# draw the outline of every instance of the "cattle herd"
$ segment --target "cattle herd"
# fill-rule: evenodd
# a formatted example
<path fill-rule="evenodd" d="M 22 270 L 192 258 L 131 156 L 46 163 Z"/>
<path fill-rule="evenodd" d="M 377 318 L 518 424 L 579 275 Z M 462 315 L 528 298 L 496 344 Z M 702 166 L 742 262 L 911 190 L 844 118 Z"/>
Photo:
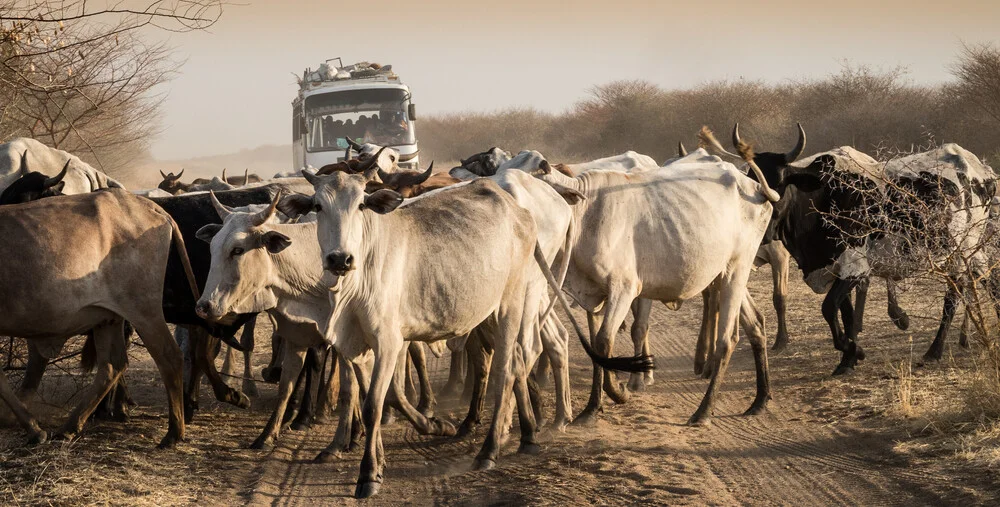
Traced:
<path fill-rule="evenodd" d="M 771 396 L 764 320 L 746 286 L 752 269 L 771 264 L 777 320 L 776 350 L 790 344 L 784 315 L 790 259 L 794 259 L 808 287 L 826 296 L 821 309 L 841 358 L 834 375 L 853 370 L 866 355 L 857 342 L 870 277 L 888 281 L 890 317 L 904 330 L 909 318 L 896 302 L 895 283 L 914 274 L 892 260 L 927 227 L 899 195 L 900 189 L 945 213 L 949 236 L 941 242 L 965 261 L 949 272 L 940 330 L 925 357 L 938 359 L 965 286 L 989 279 L 996 248 L 984 248 L 997 199 L 994 171 L 954 143 L 882 163 L 848 146 L 804 157 L 806 134 L 800 125 L 797 144 L 788 152 L 755 152 L 735 126 L 732 154 L 705 128 L 699 134 L 700 148 L 663 163 L 633 152 L 580 164 L 550 164 L 538 151 L 507 152 L 495 147 L 464 160 L 448 173 L 403 171 L 392 149 L 350 141 L 342 162 L 262 181 L 256 174 L 182 183 L 182 174 L 164 174 L 158 189 L 133 192 L 72 155 L 26 138 L 0 145 L 0 233 L 5 261 L 0 267 L 0 335 L 25 338 L 29 349 L 24 381 L 16 393 L 0 374 L 0 394 L 34 443 L 77 436 L 90 415 L 123 416 L 130 403 L 125 376 L 129 336 L 136 331 L 157 367 L 167 392 L 169 427 L 159 446 L 176 446 L 197 409 L 200 378 L 206 374 L 217 399 L 245 408 L 249 397 L 227 384 L 214 364 L 222 343 L 244 352 L 244 391 L 255 392 L 250 365 L 256 316 L 263 313 L 273 321 L 272 360 L 262 376 L 279 384 L 277 404 L 252 449 L 272 446 L 283 427 L 308 428 L 318 405 L 336 398 L 337 435 L 316 461 L 328 461 L 363 444 L 356 497 L 378 493 L 386 460 L 379 431 L 389 404 L 423 435 L 467 436 L 478 424 L 487 392 L 493 396 L 493 419 L 474 465 L 482 470 L 494 466 L 517 409 L 521 453 L 539 452 L 536 437 L 542 417 L 539 393 L 551 373 L 557 397 L 552 428 L 592 422 L 602 413 L 605 394 L 619 404 L 654 381 L 647 335 L 651 305 L 657 300 L 672 309 L 700 294 L 705 304 L 693 369 L 711 381 L 689 424 L 707 424 L 741 328 L 750 340 L 756 367 L 756 395 L 745 414 L 763 413 Z M 52 435 L 41 428 L 25 403 L 36 392 L 47 365 L 75 335 L 87 335 L 82 362 L 97 373 L 64 425 Z M 427 372 L 427 352 L 452 354 L 448 393 L 464 384 L 471 400 L 468 415 L 459 426 L 433 416 L 434 397 Z M 570 330 L 594 364 L 592 388 L 587 406 L 574 417 L 569 380 Z M 634 356 L 610 357 L 614 338 L 631 312 Z M 890 230 L 866 227 L 849 214 L 861 210 L 880 219 L 902 219 L 914 227 Z M 411 365 L 417 373 L 421 393 L 416 407 L 408 399 Z M 587 312 L 588 336 L 570 313 L 571 303 Z M 627 385 L 618 385 L 613 370 L 631 373 Z M 556 305 L 573 327 L 568 331 L 556 313 Z"/>

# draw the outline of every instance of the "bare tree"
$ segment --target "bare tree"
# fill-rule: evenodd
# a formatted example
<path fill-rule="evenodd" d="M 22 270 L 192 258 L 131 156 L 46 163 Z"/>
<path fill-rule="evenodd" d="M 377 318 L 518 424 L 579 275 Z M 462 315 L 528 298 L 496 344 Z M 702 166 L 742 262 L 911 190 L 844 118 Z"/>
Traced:
<path fill-rule="evenodd" d="M 954 87 L 954 92 L 961 98 L 977 106 L 982 113 L 992 120 L 994 126 L 1000 127 L 1000 47 L 985 43 L 973 45 L 965 44 L 959 56 L 959 62 L 953 69 L 954 74 L 960 82 Z"/>
<path fill-rule="evenodd" d="M 147 149 L 148 140 L 158 131 L 158 111 L 163 98 L 155 89 L 170 78 L 179 64 L 170 59 L 170 48 L 163 43 L 145 43 L 140 30 L 155 28 L 177 32 L 206 29 L 221 17 L 223 3 L 218 0 L 152 0 L 138 7 L 134 2 L 100 2 L 43 0 L 32 2 L 0 2 L 0 131 L 2 137 L 31 136 L 51 146 L 78 154 L 107 172 L 118 174 Z"/>

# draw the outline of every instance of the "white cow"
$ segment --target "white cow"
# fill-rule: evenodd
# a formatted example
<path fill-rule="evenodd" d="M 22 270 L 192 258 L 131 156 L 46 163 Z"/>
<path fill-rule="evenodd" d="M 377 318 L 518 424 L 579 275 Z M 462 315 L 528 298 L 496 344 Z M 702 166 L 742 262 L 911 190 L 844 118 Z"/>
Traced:
<path fill-rule="evenodd" d="M 586 311 L 605 313 L 595 339 L 599 356 L 611 350 L 613 338 L 635 298 L 644 298 L 676 305 L 710 288 L 718 303 L 718 328 L 712 381 L 700 407 L 692 417 L 692 424 L 704 424 L 711 418 L 714 398 L 738 336 L 735 332 L 737 316 L 750 336 L 757 366 L 758 390 L 749 413 L 762 412 L 769 398 L 765 341 L 761 317 L 745 288 L 756 252 L 778 196 L 773 190 L 746 177 L 732 165 L 702 151 L 687 164 L 672 164 L 672 170 L 627 174 L 615 171 L 589 171 L 571 179 L 543 164 L 541 178 L 563 194 L 567 189 L 584 195 L 587 199 L 573 208 L 576 237 L 571 241 L 572 255 L 565 288 Z M 612 379 L 595 364 L 592 393 L 587 407 L 576 421 L 582 423 L 593 421 L 602 409 L 602 387 Z"/>
<path fill-rule="evenodd" d="M 316 241 L 315 214 L 306 219 L 289 222 L 276 214 L 275 210 L 281 197 L 279 192 L 270 206 L 258 205 L 234 209 L 221 205 L 212 192 L 212 202 L 224 224 L 208 224 L 198 231 L 198 238 L 211 244 L 212 259 L 205 292 L 197 307 L 199 314 L 215 321 L 238 314 L 268 312 L 276 324 L 276 332 L 285 341 L 278 400 L 266 427 L 250 447 L 255 449 L 270 448 L 279 435 L 282 419 L 300 373 L 308 348 L 326 344 L 317 322 L 325 322 L 332 310 L 327 294 L 328 283 L 324 279 L 319 246 Z M 395 407 L 409 419 L 421 434 L 454 435 L 455 429 L 450 424 L 425 417 L 408 403 L 398 382 L 394 382 Z M 338 405 L 341 426 L 350 428 L 351 402 Z M 341 389 L 356 392 L 352 378 L 342 383 Z M 350 366 L 342 363 L 341 377 L 350 372 Z M 238 247 L 243 253 L 233 255 Z"/>
<path fill-rule="evenodd" d="M 327 337 L 345 358 L 357 358 L 368 349 L 375 351 L 375 366 L 363 413 L 367 440 L 356 495 L 365 498 L 378 492 L 384 460 L 379 429 L 383 402 L 404 341 L 432 341 L 463 335 L 482 325 L 491 327 L 494 352 L 492 381 L 497 395 L 493 423 L 476 463 L 481 469 L 494 466 L 513 406 L 507 402 L 513 386 L 521 423 L 521 451 L 536 451 L 534 419 L 529 404 L 523 358 L 517 339 L 537 331 L 537 314 L 545 288 L 532 257 L 552 284 L 556 284 L 536 243 L 536 228 L 530 214 L 492 181 L 482 179 L 452 190 L 446 190 L 397 210 L 402 198 L 385 189 L 366 196 L 363 188 L 376 173 L 373 169 L 362 175 L 338 172 L 327 176 L 311 177 L 316 191 L 314 197 L 301 204 L 317 211 L 318 233 L 325 269 L 334 275 L 330 295 L 334 312 L 330 315 Z M 649 358 L 604 358 L 593 355 L 595 361 L 614 369 L 643 369 L 651 367 Z M 595 353 L 579 332 L 588 354 Z"/>
<path fill-rule="evenodd" d="M 32 138 L 15 138 L 0 146 L 0 192 L 19 178 L 31 172 L 37 172 L 51 177 L 59 174 L 65 166 L 69 169 L 62 181 L 64 185 L 61 193 L 69 195 L 85 193 L 104 188 L 125 188 L 121 184 L 83 161 L 76 156 L 64 151 L 51 148 Z M 28 167 L 22 163 L 26 158 Z"/>

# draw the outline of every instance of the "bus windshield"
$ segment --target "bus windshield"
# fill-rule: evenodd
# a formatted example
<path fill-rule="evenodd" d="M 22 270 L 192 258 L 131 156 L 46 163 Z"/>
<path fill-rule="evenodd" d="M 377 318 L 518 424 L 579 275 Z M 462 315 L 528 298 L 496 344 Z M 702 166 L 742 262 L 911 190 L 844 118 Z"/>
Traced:
<path fill-rule="evenodd" d="M 368 142 L 384 146 L 395 146 L 415 143 L 414 129 L 407 115 L 409 93 L 400 89 L 363 89 L 339 91 L 311 96 L 306 99 L 305 108 L 308 129 L 306 147 L 309 152 L 347 149 L 346 136 L 360 143 Z"/>

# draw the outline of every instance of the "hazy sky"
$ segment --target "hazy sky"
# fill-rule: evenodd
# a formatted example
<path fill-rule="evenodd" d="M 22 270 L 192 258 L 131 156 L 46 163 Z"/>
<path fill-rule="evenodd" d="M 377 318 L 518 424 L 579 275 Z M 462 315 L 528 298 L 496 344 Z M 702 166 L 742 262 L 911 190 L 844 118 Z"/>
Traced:
<path fill-rule="evenodd" d="M 947 80 L 960 42 L 1000 41 L 1000 2 L 993 0 L 883 0 L 819 2 L 811 0 L 646 2 L 631 0 L 580 1 L 512 0 L 381 1 L 250 0 L 248 5 L 228 7 L 222 20 L 208 33 L 174 35 L 170 39 L 186 62 L 179 76 L 166 87 L 165 131 L 153 145 L 154 156 L 164 160 L 230 152 L 265 144 L 288 144 L 291 139 L 290 102 L 296 94 L 295 74 L 339 55 L 347 62 L 365 60 L 391 64 L 411 89 L 420 114 L 528 106 L 558 112 L 585 96 L 591 86 L 617 79 L 645 79 L 665 87 L 687 87 L 714 80 L 743 78 L 776 81 L 823 76 L 839 70 L 842 60 L 885 67 L 907 66 L 914 82 L 935 83 Z"/>

